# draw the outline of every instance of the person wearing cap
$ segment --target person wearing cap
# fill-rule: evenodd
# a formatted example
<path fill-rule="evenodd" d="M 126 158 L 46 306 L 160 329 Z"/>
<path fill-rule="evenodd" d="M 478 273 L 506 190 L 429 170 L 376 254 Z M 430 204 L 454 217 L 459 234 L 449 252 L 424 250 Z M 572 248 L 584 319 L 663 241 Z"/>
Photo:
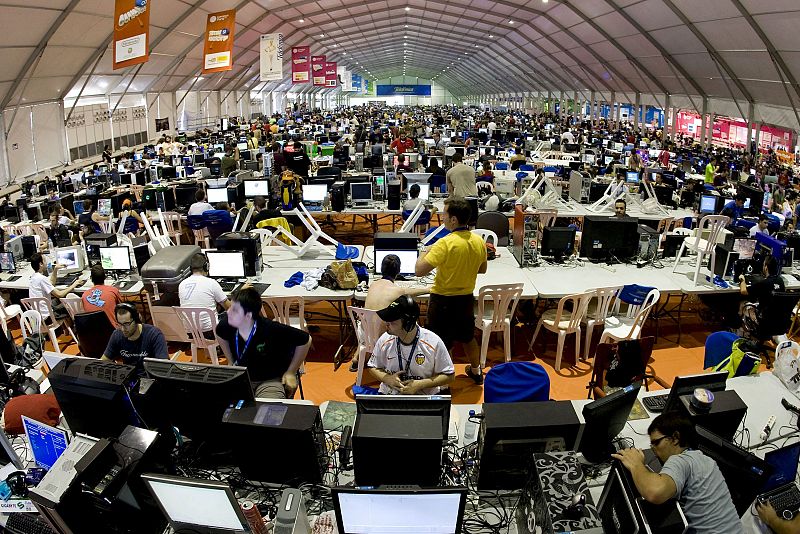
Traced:
<path fill-rule="evenodd" d="M 374 377 L 381 381 L 379 389 L 381 394 L 419 394 L 430 395 L 440 393 L 442 389 L 454 380 L 455 368 L 445 345 L 437 334 L 418 325 L 419 307 L 412 297 L 405 295 L 395 300 L 385 308 L 377 312 L 379 317 L 386 322 L 387 330 L 377 341 L 367 365 Z"/>

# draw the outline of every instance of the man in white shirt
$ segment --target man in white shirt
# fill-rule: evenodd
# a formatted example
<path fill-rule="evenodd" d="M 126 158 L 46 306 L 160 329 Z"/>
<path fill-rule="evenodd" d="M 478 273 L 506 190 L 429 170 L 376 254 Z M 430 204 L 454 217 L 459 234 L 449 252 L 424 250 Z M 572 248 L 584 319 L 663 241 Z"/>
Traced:
<path fill-rule="evenodd" d="M 207 202 L 206 198 L 206 194 L 203 188 L 199 187 L 196 192 L 195 196 L 196 202 L 191 205 L 189 209 L 187 214 L 188 216 L 201 215 L 206 211 L 215 209 L 211 204 Z"/>
<path fill-rule="evenodd" d="M 69 286 L 62 289 L 58 289 L 54 287 L 56 283 L 58 270 L 63 266 L 59 264 L 54 264 L 52 272 L 48 278 L 47 274 L 47 268 L 43 255 L 37 252 L 32 255 L 30 259 L 30 265 L 34 272 L 30 280 L 29 293 L 29 297 L 42 297 L 50 299 L 51 297 L 64 298 L 78 287 L 82 286 L 86 279 L 82 276 L 77 279 Z M 66 309 L 58 300 L 54 304 L 51 300 L 53 311 L 57 320 L 65 319 L 69 317 Z M 50 316 L 48 309 L 41 309 L 40 312 L 43 320 Z"/>
<path fill-rule="evenodd" d="M 218 303 L 226 310 L 230 307 L 230 301 L 218 282 L 208 276 L 208 259 L 203 253 L 197 253 L 192 258 L 190 264 L 192 274 L 180 283 L 178 289 L 181 307 L 200 307 L 209 309 L 216 313 Z M 213 339 L 213 332 L 210 318 L 203 316 L 200 321 L 204 332 L 210 332 Z"/>
<path fill-rule="evenodd" d="M 387 323 L 387 331 L 378 340 L 368 363 L 371 373 L 381 381 L 379 391 L 383 394 L 422 394 L 427 395 L 438 394 L 442 388 L 453 381 L 455 372 L 452 360 L 441 338 L 434 333 L 418 325 L 419 307 L 412 297 L 405 295 L 395 300 L 387 307 L 377 312 L 378 316 Z"/>
<path fill-rule="evenodd" d="M 750 228 L 749 234 L 751 238 L 755 238 L 757 233 L 762 233 L 766 235 L 769 235 L 768 227 L 769 219 L 767 215 L 762 212 L 759 216 L 757 224 Z"/>
<path fill-rule="evenodd" d="M 568 130 L 561 134 L 561 141 L 570 144 L 574 144 L 575 140 L 573 133 L 569 130 Z"/>

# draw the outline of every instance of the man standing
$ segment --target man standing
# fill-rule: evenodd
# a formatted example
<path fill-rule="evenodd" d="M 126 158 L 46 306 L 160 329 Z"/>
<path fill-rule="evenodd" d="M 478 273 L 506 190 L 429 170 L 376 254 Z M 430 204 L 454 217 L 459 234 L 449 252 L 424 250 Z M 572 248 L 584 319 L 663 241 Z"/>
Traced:
<path fill-rule="evenodd" d="M 714 156 L 709 162 L 705 168 L 705 177 L 704 181 L 706 185 L 707 184 L 713 185 L 715 176 L 719 172 L 719 168 L 717 166 L 717 160 Z"/>
<path fill-rule="evenodd" d="M 403 153 L 412 151 L 415 146 L 413 139 L 408 138 L 405 132 L 400 132 L 399 137 L 393 141 L 390 145 L 390 149 L 394 151 L 398 155 L 405 154 Z"/>
<path fill-rule="evenodd" d="M 729 490 L 715 461 L 699 451 L 689 448 L 694 440 L 694 429 L 690 421 L 680 414 L 672 412 L 657 416 L 648 429 L 651 447 L 663 464 L 660 473 L 655 473 L 646 468 L 643 451 L 635 448 L 624 449 L 612 455 L 630 471 L 636 488 L 645 500 L 654 504 L 661 504 L 675 497 L 681 505 L 689 526 L 689 531 L 698 534 L 708 534 L 719 533 L 734 534 L 743 532 L 740 520 L 732 501 Z"/>
<path fill-rule="evenodd" d="M 378 316 L 387 323 L 387 331 L 378 339 L 368 363 L 371 372 L 381 383 L 378 391 L 383 394 L 415 394 L 434 395 L 440 393 L 442 387 L 453 381 L 455 372 L 453 363 L 443 342 L 435 333 L 418 325 L 419 307 L 412 297 L 406 295 L 399 297 L 386 307 L 378 312 Z"/>
<path fill-rule="evenodd" d="M 115 310 L 116 322 L 119 328 L 113 332 L 101 359 L 115 361 L 135 366 L 139 375 L 143 375 L 143 358 L 151 358 L 168 359 L 168 351 L 164 335 L 158 328 L 152 325 L 142 323 L 139 313 L 135 306 L 129 303 L 121 303 L 116 305 Z"/>
<path fill-rule="evenodd" d="M 306 178 L 309 176 L 309 168 L 311 167 L 311 163 L 310 159 L 306 153 L 301 142 L 295 141 L 292 152 L 287 152 L 285 158 L 285 163 L 288 169 L 301 177 Z"/>
<path fill-rule="evenodd" d="M 463 163 L 463 156 L 457 152 L 451 157 L 454 164 L 446 173 L 446 179 L 447 191 L 450 198 L 464 198 L 469 196 L 474 197 L 478 197 L 475 172 L 473 168 Z"/>
<path fill-rule="evenodd" d="M 487 259 L 486 248 L 481 238 L 466 227 L 471 215 L 471 206 L 462 197 L 445 200 L 444 220 L 445 227 L 452 232 L 436 242 L 427 253 L 421 253 L 416 264 L 416 276 L 424 276 L 437 268 L 428 309 L 428 327 L 440 336 L 449 351 L 456 341 L 462 344 L 470 362 L 464 372 L 477 384 L 482 384 L 483 378 L 479 356 L 479 347 L 474 338 L 475 319 L 473 314 L 474 302 L 473 292 L 475 287 L 477 274 L 487 272 Z"/>
<path fill-rule="evenodd" d="M 226 310 L 230 307 L 230 301 L 216 280 L 208 277 L 208 260 L 204 253 L 197 253 L 190 260 L 191 275 L 179 283 L 178 292 L 181 307 L 193 307 L 206 308 L 216 313 L 218 303 Z M 206 316 L 202 316 L 201 326 L 204 332 L 211 332 L 211 320 Z"/>

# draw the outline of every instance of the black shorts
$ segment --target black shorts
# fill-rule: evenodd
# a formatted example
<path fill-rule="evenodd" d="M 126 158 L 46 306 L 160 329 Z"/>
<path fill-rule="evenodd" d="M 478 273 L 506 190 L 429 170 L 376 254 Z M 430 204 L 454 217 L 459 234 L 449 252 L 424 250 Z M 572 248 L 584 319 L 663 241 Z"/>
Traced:
<path fill-rule="evenodd" d="M 474 315 L 474 298 L 473 294 L 448 296 L 431 294 L 427 314 L 427 328 L 437 334 L 443 341 L 448 350 L 452 348 L 454 342 L 467 343 L 474 339 L 475 320 Z"/>

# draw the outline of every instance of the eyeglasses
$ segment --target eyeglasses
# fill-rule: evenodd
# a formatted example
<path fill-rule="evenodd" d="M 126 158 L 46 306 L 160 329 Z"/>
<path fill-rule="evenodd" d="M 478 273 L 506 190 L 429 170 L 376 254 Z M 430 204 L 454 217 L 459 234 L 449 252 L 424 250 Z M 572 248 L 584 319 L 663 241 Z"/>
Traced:
<path fill-rule="evenodd" d="M 661 437 L 651 440 L 650 444 L 651 448 L 655 448 L 656 447 L 660 444 L 662 440 L 663 440 L 670 436 L 661 436 Z"/>
<path fill-rule="evenodd" d="M 122 328 L 128 328 L 136 323 L 135 321 L 131 320 L 132 321 L 124 322 L 118 322 L 119 326 Z"/>

